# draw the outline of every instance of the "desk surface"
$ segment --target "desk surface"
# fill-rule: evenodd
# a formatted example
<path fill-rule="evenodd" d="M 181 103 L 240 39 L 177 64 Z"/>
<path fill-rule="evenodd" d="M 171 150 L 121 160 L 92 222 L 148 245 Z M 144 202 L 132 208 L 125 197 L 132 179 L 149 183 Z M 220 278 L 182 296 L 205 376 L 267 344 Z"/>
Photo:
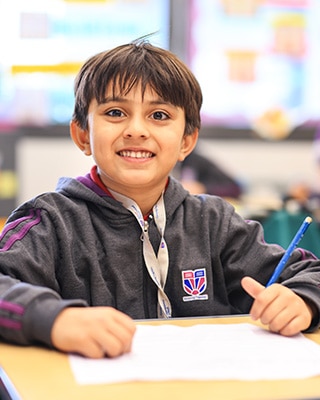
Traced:
<path fill-rule="evenodd" d="M 4 344 L 0 344 L 0 365 L 9 377 L 23 400 L 78 399 L 92 399 L 96 400 L 109 398 L 115 400 L 122 399 L 129 400 L 150 398 L 154 400 L 175 399 L 182 399 L 186 400 L 198 398 L 202 400 L 209 399 L 237 400 L 243 399 L 248 400 L 297 399 L 320 398 L 320 376 L 313 378 L 298 380 L 274 381 L 192 381 L 140 382 L 115 384 L 91 385 L 78 385 L 75 381 L 69 364 L 67 355 L 51 350 L 33 347 L 22 347 Z M 239 317 L 188 319 L 181 319 L 166 321 L 152 321 L 152 324 L 173 323 L 182 326 L 188 326 L 200 323 L 221 323 L 225 324 L 251 322 L 250 317 Z M 320 331 L 306 336 L 320 344 Z"/>

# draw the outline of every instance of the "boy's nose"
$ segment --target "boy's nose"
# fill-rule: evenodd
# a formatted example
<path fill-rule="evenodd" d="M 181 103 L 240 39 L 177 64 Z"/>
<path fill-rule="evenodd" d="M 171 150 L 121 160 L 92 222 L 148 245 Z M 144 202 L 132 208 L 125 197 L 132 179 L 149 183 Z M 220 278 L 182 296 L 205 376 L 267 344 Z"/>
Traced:
<path fill-rule="evenodd" d="M 145 122 L 141 119 L 136 118 L 130 120 L 124 131 L 124 135 L 126 138 L 130 138 L 137 137 L 145 138 L 149 136 L 149 132 Z"/>

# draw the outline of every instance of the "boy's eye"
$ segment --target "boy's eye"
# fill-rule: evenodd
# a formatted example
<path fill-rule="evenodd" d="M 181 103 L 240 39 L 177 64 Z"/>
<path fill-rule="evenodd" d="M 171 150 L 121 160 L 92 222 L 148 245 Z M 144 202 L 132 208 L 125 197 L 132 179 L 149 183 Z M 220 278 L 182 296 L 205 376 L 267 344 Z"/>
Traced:
<path fill-rule="evenodd" d="M 169 118 L 167 114 L 163 112 L 159 111 L 157 111 L 152 114 L 152 118 L 156 120 L 164 120 Z"/>
<path fill-rule="evenodd" d="M 109 110 L 107 113 L 106 111 L 106 115 L 113 117 L 122 117 L 124 115 L 122 111 L 118 109 L 111 109 L 113 110 Z"/>

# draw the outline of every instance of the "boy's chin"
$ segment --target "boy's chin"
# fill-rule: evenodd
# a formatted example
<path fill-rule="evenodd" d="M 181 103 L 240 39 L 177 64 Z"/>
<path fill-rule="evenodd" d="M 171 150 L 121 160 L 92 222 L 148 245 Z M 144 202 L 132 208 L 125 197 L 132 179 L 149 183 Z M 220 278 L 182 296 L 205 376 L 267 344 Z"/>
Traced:
<path fill-rule="evenodd" d="M 133 174 L 124 181 L 125 185 L 132 188 L 137 187 L 135 188 L 142 190 L 144 187 L 147 191 L 153 187 L 160 186 L 158 187 L 165 186 L 167 182 L 168 176 L 163 177 L 161 178 L 153 176 L 155 175 L 139 174 Z"/>

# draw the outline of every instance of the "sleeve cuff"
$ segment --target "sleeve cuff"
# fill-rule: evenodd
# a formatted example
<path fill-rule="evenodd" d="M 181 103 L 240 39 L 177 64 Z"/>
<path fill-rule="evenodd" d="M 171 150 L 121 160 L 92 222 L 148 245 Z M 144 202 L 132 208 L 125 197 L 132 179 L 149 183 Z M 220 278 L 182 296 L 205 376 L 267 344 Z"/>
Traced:
<path fill-rule="evenodd" d="M 23 328 L 24 334 L 29 343 L 41 343 L 53 348 L 51 340 L 51 332 L 53 324 L 58 314 L 67 307 L 84 307 L 88 306 L 86 302 L 82 300 L 62 300 L 56 297 L 40 296 L 35 299 L 26 312 L 24 318 L 25 322 Z"/>

